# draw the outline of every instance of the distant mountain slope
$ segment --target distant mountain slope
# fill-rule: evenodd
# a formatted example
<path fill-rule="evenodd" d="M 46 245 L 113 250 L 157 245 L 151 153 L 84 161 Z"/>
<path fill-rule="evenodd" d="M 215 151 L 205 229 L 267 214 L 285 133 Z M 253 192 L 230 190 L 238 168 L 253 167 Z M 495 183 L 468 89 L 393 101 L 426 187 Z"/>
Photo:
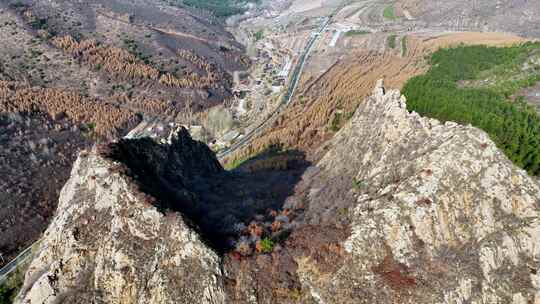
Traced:
<path fill-rule="evenodd" d="M 112 98 L 117 102 L 153 115 L 179 115 L 189 103 L 191 111 L 198 111 L 221 102 L 231 96 L 230 88 L 232 71 L 246 68 L 248 61 L 244 55 L 242 48 L 215 18 L 204 14 L 200 16 L 189 10 L 167 5 L 160 1 L 86 1 L 82 2 L 27 0 L 0 4 L 1 12 L 6 18 L 6 22 L 0 26 L 0 34 L 5 34 L 6 48 L 0 50 L 0 77 L 10 80 L 27 80 L 36 85 L 64 87 L 102 98 Z M 160 100 L 167 111 L 151 111 L 145 105 Z M 51 63 L 55 64 L 55 71 L 49 68 Z"/>
<path fill-rule="evenodd" d="M 361 49 L 352 49 L 350 54 L 345 54 L 323 74 L 316 77 L 303 77 L 299 89 L 293 101 L 270 128 L 260 136 L 252 140 L 248 147 L 236 153 L 235 158 L 242 159 L 263 150 L 270 145 L 278 143 L 287 148 L 293 148 L 306 151 L 310 157 L 322 143 L 329 139 L 345 124 L 359 104 L 371 93 L 372 85 L 377 79 L 384 78 L 388 85 L 395 88 L 401 88 L 410 78 L 423 73 L 429 69 L 429 59 L 432 53 L 440 48 L 459 45 L 461 43 L 468 45 L 484 44 L 494 46 L 504 46 L 522 43 L 527 40 L 513 35 L 498 33 L 460 32 L 456 33 L 443 33 L 436 35 L 425 35 L 421 33 L 403 34 L 407 42 L 407 52 L 402 55 L 399 50 L 388 49 L 383 52 Z M 310 60 L 322 60 L 315 57 Z"/>
<path fill-rule="evenodd" d="M 403 12 L 405 10 L 416 19 L 427 22 L 428 26 L 442 26 L 451 28 L 455 30 L 477 30 L 499 32 L 510 32 L 519 34 L 528 37 L 540 37 L 540 4 L 538 1 L 522 0 L 501 0 L 497 1 L 487 0 L 478 0 L 474 1 L 462 0 L 398 0 L 396 4 L 397 8 Z"/>

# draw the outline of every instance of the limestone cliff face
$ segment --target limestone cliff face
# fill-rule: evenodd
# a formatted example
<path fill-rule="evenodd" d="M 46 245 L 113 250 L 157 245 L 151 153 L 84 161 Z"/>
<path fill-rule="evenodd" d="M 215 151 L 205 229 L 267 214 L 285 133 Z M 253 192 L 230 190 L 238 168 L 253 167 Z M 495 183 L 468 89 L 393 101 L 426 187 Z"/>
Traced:
<path fill-rule="evenodd" d="M 347 257 L 338 271 L 323 276 L 307 270 L 302 276 L 305 285 L 323 303 L 540 303 L 540 184 L 512 164 L 496 147 L 486 133 L 470 126 L 462 126 L 452 123 L 443 124 L 407 111 L 405 98 L 397 91 L 385 92 L 380 82 L 372 95 L 361 105 L 347 126 L 340 131 L 330 144 L 330 149 L 320 163 L 320 178 L 328 182 L 346 177 L 351 184 L 349 192 L 354 199 L 348 210 L 351 221 L 351 235 L 343 244 Z M 329 200 L 329 192 L 323 188 L 313 189 L 310 209 Z"/>
<path fill-rule="evenodd" d="M 80 155 L 73 168 L 70 179 L 62 190 L 57 213 L 44 236 L 39 250 L 27 273 L 23 289 L 18 298 L 18 303 L 223 303 L 225 298 L 220 281 L 220 259 L 217 254 L 203 243 L 198 233 L 188 226 L 182 216 L 175 213 L 163 214 L 151 204 L 152 198 L 140 192 L 119 164 L 96 153 L 92 152 Z M 203 159 L 207 150 L 200 150 L 182 131 L 172 141 L 161 146 L 167 153 L 170 166 L 178 168 L 181 164 L 172 162 L 193 151 L 194 160 L 211 164 L 215 159 Z M 186 180 L 192 177 L 189 170 L 184 170 Z M 209 170 L 221 170 L 216 160 L 217 166 L 210 166 Z"/>

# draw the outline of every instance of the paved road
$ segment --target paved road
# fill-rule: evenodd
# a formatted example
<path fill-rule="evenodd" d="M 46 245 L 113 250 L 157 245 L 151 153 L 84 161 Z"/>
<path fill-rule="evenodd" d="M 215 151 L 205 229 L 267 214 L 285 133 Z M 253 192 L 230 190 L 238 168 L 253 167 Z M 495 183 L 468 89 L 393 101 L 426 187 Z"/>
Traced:
<path fill-rule="evenodd" d="M 32 255 L 32 247 L 40 241 L 37 241 L 22 252 L 14 259 L 7 264 L 1 269 L 0 270 L 0 284 L 4 283 L 4 282 L 9 276 L 9 274 L 17 269 L 18 265 L 28 260 Z"/>
<path fill-rule="evenodd" d="M 260 135 L 265 128 L 270 125 L 276 120 L 283 109 L 292 101 L 307 60 L 315 44 L 321 35 L 327 28 L 330 23 L 333 16 L 339 10 L 339 8 L 329 16 L 324 18 L 321 24 L 317 29 L 313 31 L 299 60 L 293 71 L 293 73 L 289 81 L 286 92 L 282 100 L 274 112 L 270 115 L 251 131 L 243 137 L 235 142 L 232 146 L 218 153 L 217 156 L 220 160 L 228 156 L 250 142 L 253 137 Z"/>

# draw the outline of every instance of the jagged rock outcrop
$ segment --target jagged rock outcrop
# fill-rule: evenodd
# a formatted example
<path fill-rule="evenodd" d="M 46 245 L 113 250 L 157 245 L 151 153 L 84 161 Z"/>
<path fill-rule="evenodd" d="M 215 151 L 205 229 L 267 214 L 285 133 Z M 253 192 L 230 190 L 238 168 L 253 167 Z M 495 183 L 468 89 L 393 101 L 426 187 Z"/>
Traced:
<path fill-rule="evenodd" d="M 405 98 L 396 90 L 385 92 L 380 81 L 372 96 L 363 102 L 351 120 L 330 143 L 331 147 L 319 164 L 321 168 L 313 178 L 307 217 L 325 222 L 321 210 L 330 214 L 348 211 L 351 222 L 351 236 L 342 243 L 347 254 L 338 271 L 322 275 L 316 271 L 299 270 L 304 286 L 321 303 L 540 303 L 540 184 L 509 161 L 482 130 L 449 122 L 444 124 L 407 111 Z M 339 191 L 347 192 L 356 200 L 351 204 L 349 200 L 332 197 Z"/>
<path fill-rule="evenodd" d="M 225 298 L 220 279 L 220 257 L 202 241 L 200 236 L 180 214 L 172 212 L 163 215 L 153 204 L 155 198 L 140 192 L 134 180 L 125 173 L 126 167 L 94 151 L 90 153 L 81 153 L 74 166 L 69 180 L 61 192 L 57 213 L 42 239 L 40 248 L 27 273 L 24 285 L 18 299 L 18 303 L 223 303 Z M 222 168 L 208 148 L 191 140 L 183 129 L 152 154 L 143 154 L 150 145 L 147 141 L 112 144 L 108 152 L 113 156 L 131 157 L 119 154 L 125 148 L 140 150 L 130 154 L 139 156 L 130 160 L 143 166 L 153 163 L 156 173 L 174 169 L 181 170 L 175 178 L 182 179 L 191 179 L 201 175 L 219 172 Z M 137 173 L 146 173 L 153 176 L 152 172 L 132 171 L 133 176 Z"/>
<path fill-rule="evenodd" d="M 223 204 L 228 192 L 247 191 L 224 182 L 232 178 L 224 174 L 213 153 L 201 144 L 192 141 L 184 129 L 162 145 L 146 139 L 122 141 L 99 151 L 81 155 L 75 165 L 71 178 L 62 191 L 58 212 L 43 239 L 40 251 L 27 274 L 19 302 L 32 303 L 67 301 L 78 303 L 431 303 L 540 303 L 540 183 L 512 164 L 499 150 L 484 132 L 472 127 L 440 122 L 407 112 L 405 100 L 396 90 L 385 91 L 380 82 L 372 95 L 362 103 L 350 121 L 321 150 L 326 152 L 320 162 L 307 170 L 284 206 L 288 231 L 275 238 L 276 246 L 252 255 L 233 252 L 221 258 L 202 241 L 202 236 L 189 223 L 228 217 L 226 213 L 249 208 L 247 197 L 236 197 Z M 248 222 L 264 208 L 232 221 Z M 213 177 L 220 184 L 196 188 Z M 205 238 L 216 228 L 206 224 Z M 245 183 L 249 175 L 236 180 Z M 121 160 L 125 168 L 112 160 Z"/>

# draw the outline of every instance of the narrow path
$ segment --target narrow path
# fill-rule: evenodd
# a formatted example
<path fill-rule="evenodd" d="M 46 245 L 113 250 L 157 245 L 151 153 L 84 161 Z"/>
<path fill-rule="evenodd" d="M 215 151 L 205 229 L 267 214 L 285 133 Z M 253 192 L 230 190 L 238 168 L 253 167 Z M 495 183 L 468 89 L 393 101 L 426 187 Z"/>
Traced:
<path fill-rule="evenodd" d="M 199 37 L 189 34 L 181 32 L 171 30 L 155 27 L 148 27 L 151 29 L 158 32 L 171 35 L 176 36 L 187 38 L 200 41 L 208 44 L 212 44 L 212 42 L 210 40 Z"/>
<path fill-rule="evenodd" d="M 122 23 L 137 27 L 142 28 L 153 30 L 162 33 L 177 36 L 191 39 L 200 41 L 208 44 L 212 44 L 215 42 L 190 34 L 186 33 L 158 27 L 150 26 L 139 24 L 128 22 L 119 18 L 105 13 L 100 11 L 96 11 L 97 15 Z"/>

